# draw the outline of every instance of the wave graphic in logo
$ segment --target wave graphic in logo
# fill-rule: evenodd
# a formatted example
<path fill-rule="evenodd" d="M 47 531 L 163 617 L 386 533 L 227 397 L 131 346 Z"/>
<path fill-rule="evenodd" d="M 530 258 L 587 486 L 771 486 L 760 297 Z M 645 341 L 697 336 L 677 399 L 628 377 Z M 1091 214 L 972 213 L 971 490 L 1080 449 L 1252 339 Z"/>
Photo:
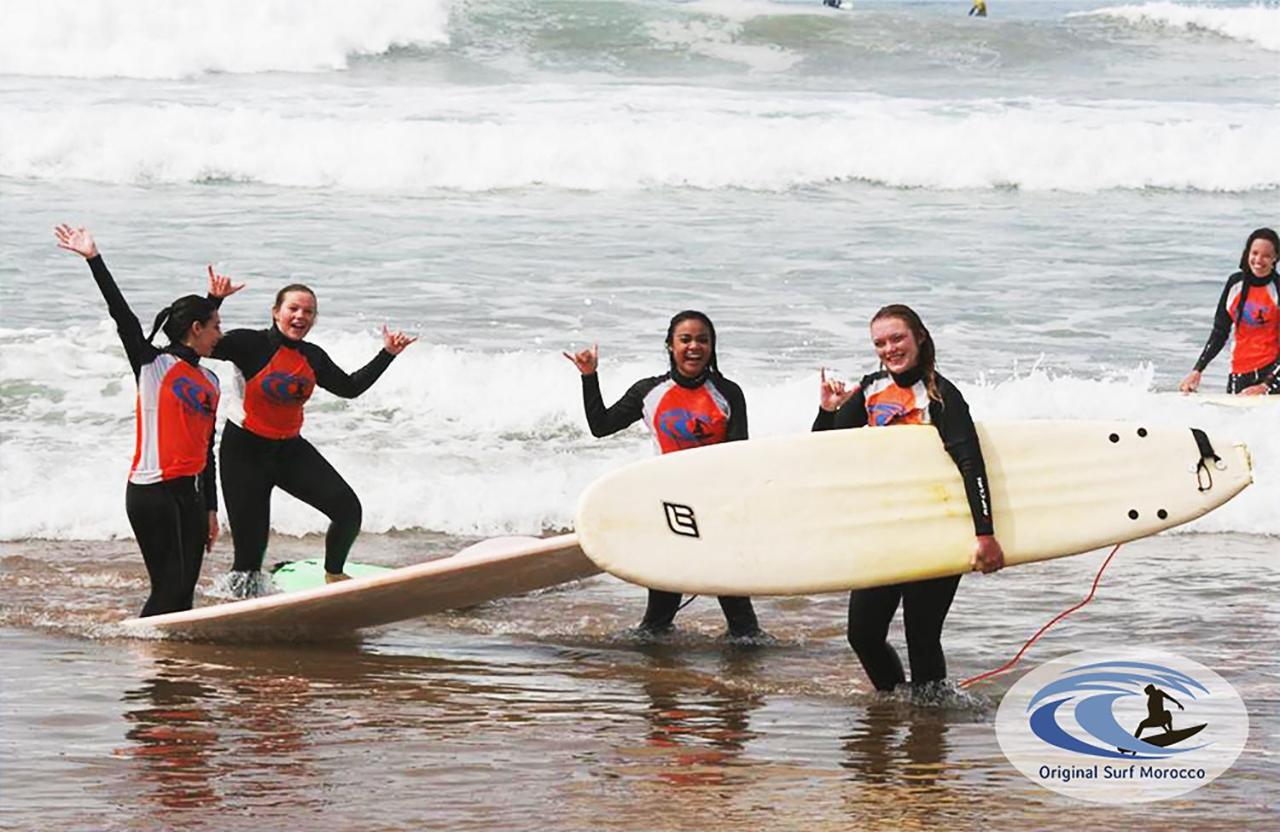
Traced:
<path fill-rule="evenodd" d="M 905 415 L 908 411 L 903 405 L 891 402 L 875 403 L 868 408 L 869 420 L 873 426 L 885 426 Z"/>
<path fill-rule="evenodd" d="M 212 389 L 186 376 L 177 376 L 173 381 L 170 388 L 175 397 L 182 403 L 185 409 L 198 415 L 209 416 L 214 414 L 213 395 Z"/>
<path fill-rule="evenodd" d="M 297 376 L 284 372 L 273 372 L 264 377 L 260 384 L 260 388 L 268 399 L 277 404 L 299 404 L 306 401 L 309 396 L 311 387 L 309 380 L 301 376 Z"/>
<path fill-rule="evenodd" d="M 1160 759 L 1197 750 L 1204 745 L 1178 748 L 1159 746 L 1142 740 L 1132 727 L 1123 727 L 1114 715 L 1117 701 L 1135 697 L 1147 700 L 1149 717 L 1146 723 L 1160 714 L 1169 713 L 1162 707 L 1166 700 L 1177 702 L 1165 689 L 1174 691 L 1185 699 L 1194 701 L 1198 695 L 1208 695 L 1208 689 L 1186 673 L 1155 663 L 1116 661 L 1096 663 L 1079 667 L 1063 678 L 1053 681 L 1036 692 L 1028 705 L 1031 731 L 1041 739 L 1059 748 L 1096 757 L 1138 759 Z M 1082 732 L 1103 745 L 1094 744 L 1071 733 L 1061 722 L 1059 708 L 1072 703 L 1074 720 Z M 1145 726 L 1160 728 L 1172 720 L 1161 720 L 1157 724 Z M 1136 726 L 1140 735 L 1143 726 Z"/>
<path fill-rule="evenodd" d="M 1259 327 L 1265 326 L 1271 322 L 1265 317 L 1270 308 L 1268 305 L 1252 301 L 1246 301 L 1243 312 L 1243 323 L 1248 326 Z"/>
<path fill-rule="evenodd" d="M 1183 795 L 1211 782 L 1234 766 L 1249 736 L 1249 715 L 1237 690 L 1213 670 L 1178 654 L 1152 648 L 1115 647 L 1086 650 L 1054 659 L 1026 673 L 1002 696 L 994 727 L 1000 747 L 1012 765 L 1038 786 L 1075 798 L 1105 804 L 1147 803 Z"/>
<path fill-rule="evenodd" d="M 706 429 L 706 423 L 701 417 L 686 409 L 680 408 L 662 412 L 657 419 L 659 430 L 678 442 L 686 442 L 701 443 L 706 441 L 711 437 Z"/>

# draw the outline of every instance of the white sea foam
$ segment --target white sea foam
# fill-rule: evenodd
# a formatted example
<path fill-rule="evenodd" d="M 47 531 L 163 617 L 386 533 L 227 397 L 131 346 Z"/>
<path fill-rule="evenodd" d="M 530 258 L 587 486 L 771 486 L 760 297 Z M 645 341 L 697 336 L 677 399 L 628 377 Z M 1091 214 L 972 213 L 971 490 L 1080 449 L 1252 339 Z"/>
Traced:
<path fill-rule="evenodd" d="M 183 78 L 212 72 L 247 73 L 270 71 L 304 72 L 345 69 L 351 56 L 380 54 L 397 45 L 431 45 L 446 42 L 449 4 L 446 0 L 371 0 L 354 4 L 340 0 L 186 0 L 177 4 L 160 0 L 96 0 L 86 3 L 69 0 L 0 0 L 0 74 L 94 78 L 117 77 L 154 79 Z"/>
<path fill-rule="evenodd" d="M 1097 17 L 1118 20 L 1132 25 L 1210 33 L 1272 51 L 1280 51 L 1280 6 L 1274 3 L 1232 7 L 1164 2 L 1116 6 L 1076 13 L 1072 17 Z"/>
<path fill-rule="evenodd" d="M 488 353 L 420 343 L 408 349 L 364 396 L 346 402 L 319 390 L 308 407 L 305 433 L 344 474 L 363 500 L 365 531 L 417 528 L 472 535 L 525 534 L 570 526 L 578 494 L 598 475 L 653 453 L 649 438 L 638 425 L 612 438 L 596 440 L 586 431 L 578 377 L 556 350 Z M 110 325 L 41 336 L 0 331 L 0 386 L 5 391 L 0 439 L 0 538 L 96 539 L 131 536 L 123 506 L 124 483 L 133 445 L 133 383 Z M 1249 410 L 1208 407 L 1150 391 L 1152 371 L 1147 367 L 1111 380 L 1051 375 L 1038 371 L 996 383 L 959 381 L 979 420 L 1093 418 L 1195 426 L 1249 443 L 1257 482 L 1232 502 L 1186 528 L 1195 531 L 1279 534 L 1280 446 L 1272 407 Z M 812 419 L 814 380 L 811 376 L 753 376 L 736 376 L 749 396 L 753 437 L 806 432 Z M 366 362 L 378 348 L 375 332 L 326 332 L 322 342 L 341 366 L 353 368 Z M 323 515 L 278 492 L 272 510 L 273 528 L 288 534 L 324 531 Z M 652 362 L 612 362 L 602 372 L 603 392 L 611 402 L 635 379 L 656 372 Z M 214 362 L 227 390 L 230 367 Z"/>
<path fill-rule="evenodd" d="M 1075 103 L 1028 99 L 944 103 L 873 95 L 765 94 L 689 88 L 575 88 L 524 86 L 475 90 L 431 88 L 375 93 L 325 88 L 314 97 L 287 101 L 248 96 L 234 108 L 193 97 L 164 104 L 87 99 L 48 107 L 0 107 L 0 176 L 133 184 L 239 181 L 273 185 L 416 193 L 444 189 L 474 192 L 537 187 L 606 191 L 681 187 L 778 190 L 852 180 L 902 188 L 1055 190 L 1075 192 L 1151 188 L 1211 192 L 1242 192 L 1280 188 L 1280 156 L 1274 152 L 1274 137 L 1280 133 L 1280 107 L 1125 101 Z"/>

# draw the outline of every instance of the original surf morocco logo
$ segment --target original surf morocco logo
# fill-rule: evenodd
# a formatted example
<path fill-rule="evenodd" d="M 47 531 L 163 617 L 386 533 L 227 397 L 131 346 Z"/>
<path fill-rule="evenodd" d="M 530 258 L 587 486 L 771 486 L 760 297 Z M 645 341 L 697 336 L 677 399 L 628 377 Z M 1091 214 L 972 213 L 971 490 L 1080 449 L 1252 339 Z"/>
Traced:
<path fill-rule="evenodd" d="M 1050 661 L 1023 676 L 1003 697 L 996 716 L 997 739 L 1008 760 L 1032 781 L 1062 794 L 1088 801 L 1112 804 L 1141 803 L 1171 798 L 1197 789 L 1226 772 L 1240 755 L 1248 736 L 1248 718 L 1244 703 L 1232 685 L 1208 667 L 1172 653 L 1151 649 L 1116 648 L 1084 651 Z"/>

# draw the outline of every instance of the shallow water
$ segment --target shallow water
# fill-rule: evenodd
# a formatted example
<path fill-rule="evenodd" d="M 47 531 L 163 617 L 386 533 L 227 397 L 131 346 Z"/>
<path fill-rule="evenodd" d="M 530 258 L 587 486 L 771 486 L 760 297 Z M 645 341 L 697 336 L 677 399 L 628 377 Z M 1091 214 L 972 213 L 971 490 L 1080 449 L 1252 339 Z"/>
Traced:
<path fill-rule="evenodd" d="M 7 663 L 3 693 L 6 815 L 13 828 L 254 829 L 302 821 L 327 828 L 694 829 L 713 823 L 730 828 L 1000 826 L 1029 829 L 1080 823 L 1098 829 L 1264 828 L 1275 820 L 1276 739 L 1280 731 L 1280 614 L 1274 540 L 1233 534 L 1154 537 L 1125 546 L 1108 569 L 1095 600 L 1048 632 L 1011 675 L 927 700 L 870 693 L 843 638 L 844 595 L 758 600 L 758 611 L 774 641 L 757 647 L 726 644 L 715 601 L 699 598 L 680 614 L 674 637 L 642 642 L 628 632 L 643 608 L 642 591 L 607 577 L 396 625 L 350 643 L 225 646 L 129 640 L 112 636 L 109 623 L 142 604 L 146 578 L 129 544 L 5 544 L 0 561 L 0 619 Z M 1048 792 L 1026 780 L 1004 759 L 994 736 L 994 713 L 1001 694 L 1024 668 L 1078 649 L 1133 643 L 1171 650 L 1214 668 L 1238 689 L 1250 713 L 1251 739 L 1235 766 L 1215 782 L 1181 799 L 1134 808 L 1094 807 Z M 959 679 L 999 666 L 1044 622 L 1085 595 L 1105 552 L 964 578 L 944 638 L 952 676 Z M 363 537 L 361 559 L 391 564 L 409 563 L 456 542 L 419 534 Z M 272 556 L 294 557 L 320 544 L 311 538 L 278 540 Z M 227 567 L 225 552 L 206 568 L 206 587 Z M 900 623 L 890 637 L 902 645 Z"/>

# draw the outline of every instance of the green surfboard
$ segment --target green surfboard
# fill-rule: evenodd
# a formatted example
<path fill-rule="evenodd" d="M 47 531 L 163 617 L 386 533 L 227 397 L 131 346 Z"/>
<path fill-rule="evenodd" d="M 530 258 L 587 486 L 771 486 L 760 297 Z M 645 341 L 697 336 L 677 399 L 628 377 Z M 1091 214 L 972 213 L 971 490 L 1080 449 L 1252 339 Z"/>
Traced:
<path fill-rule="evenodd" d="M 308 559 L 277 564 L 272 571 L 272 579 L 276 587 L 282 592 L 293 592 L 325 586 L 324 559 Z M 390 567 L 348 562 L 344 568 L 344 573 L 354 578 L 370 577 L 392 571 Z"/>

